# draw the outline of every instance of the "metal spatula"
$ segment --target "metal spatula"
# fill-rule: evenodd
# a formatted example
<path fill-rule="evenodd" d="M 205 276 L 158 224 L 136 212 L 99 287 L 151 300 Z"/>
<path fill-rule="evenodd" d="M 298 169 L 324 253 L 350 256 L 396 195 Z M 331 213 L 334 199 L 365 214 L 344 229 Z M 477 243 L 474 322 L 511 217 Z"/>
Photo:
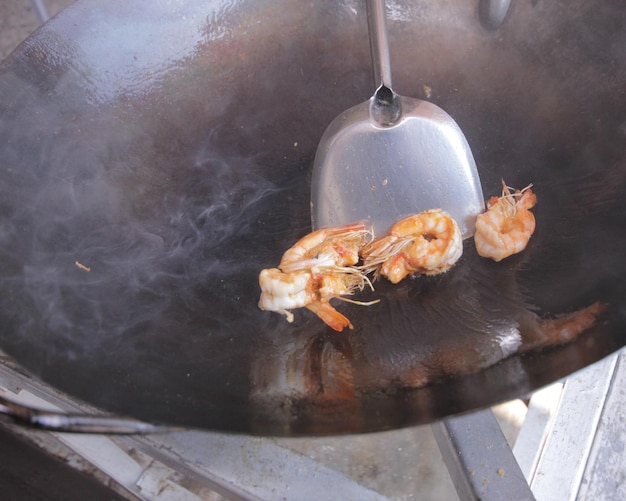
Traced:
<path fill-rule="evenodd" d="M 484 210 L 484 200 L 476 165 L 466 139 L 455 121 L 444 111 L 430 102 L 396 95 L 392 89 L 389 51 L 383 0 L 367 0 L 369 35 L 377 89 L 372 98 L 348 110 L 336 118 L 325 131 L 317 150 L 313 170 L 311 204 L 313 229 L 367 220 L 373 227 L 376 236 L 383 236 L 392 224 L 406 216 L 430 209 L 443 209 L 458 222 L 464 238 L 473 235 L 475 217 Z"/>

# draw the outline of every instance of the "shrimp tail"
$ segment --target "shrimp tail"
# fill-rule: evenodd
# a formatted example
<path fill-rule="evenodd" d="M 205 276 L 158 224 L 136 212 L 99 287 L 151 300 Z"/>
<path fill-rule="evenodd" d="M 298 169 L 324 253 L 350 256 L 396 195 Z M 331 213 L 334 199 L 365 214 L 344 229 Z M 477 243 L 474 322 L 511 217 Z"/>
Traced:
<path fill-rule="evenodd" d="M 347 317 L 346 317 L 340 313 L 328 302 L 317 301 L 309 304 L 305 307 L 314 313 L 325 323 L 335 331 L 340 332 L 346 327 L 353 329 L 353 326 Z"/>

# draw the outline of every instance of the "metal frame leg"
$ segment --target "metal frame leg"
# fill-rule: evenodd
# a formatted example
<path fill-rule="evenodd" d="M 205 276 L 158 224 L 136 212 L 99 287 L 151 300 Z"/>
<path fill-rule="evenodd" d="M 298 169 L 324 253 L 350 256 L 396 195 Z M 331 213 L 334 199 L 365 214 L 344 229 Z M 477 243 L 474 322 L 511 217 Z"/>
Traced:
<path fill-rule="evenodd" d="M 432 430 L 458 494 L 462 500 L 502 501 L 507 499 L 519 501 L 531 500 L 535 499 L 527 482 L 508 444 L 492 411 L 488 409 L 470 414 L 447 419 L 432 425 Z"/>

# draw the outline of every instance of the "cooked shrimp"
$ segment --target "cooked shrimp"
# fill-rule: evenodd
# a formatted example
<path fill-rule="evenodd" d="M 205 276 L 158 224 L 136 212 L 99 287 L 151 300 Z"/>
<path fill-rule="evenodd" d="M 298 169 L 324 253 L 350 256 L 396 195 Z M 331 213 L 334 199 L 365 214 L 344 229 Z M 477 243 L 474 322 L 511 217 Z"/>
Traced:
<path fill-rule="evenodd" d="M 351 322 L 343 315 L 336 311 L 329 301 L 335 297 L 348 301 L 343 297 L 372 284 L 361 270 L 353 266 L 357 264 L 361 247 L 371 238 L 372 234 L 363 224 L 351 224 L 340 227 L 324 228 L 313 232 L 303 237 L 284 253 L 278 267 L 262 270 L 259 277 L 259 281 L 262 291 L 258 307 L 263 310 L 274 311 L 285 315 L 289 322 L 293 321 L 292 309 L 305 307 L 316 314 L 328 325 L 335 330 L 340 331 L 345 327 L 353 328 Z"/>
<path fill-rule="evenodd" d="M 487 201 L 487 211 L 476 218 L 476 229 L 474 237 L 476 248 L 480 256 L 490 258 L 497 262 L 513 254 L 518 253 L 525 249 L 535 229 L 535 219 L 533 214 L 528 210 L 536 204 L 536 196 L 532 191 L 530 185 L 522 190 L 511 190 L 502 179 L 502 197 L 493 197 Z"/>
<path fill-rule="evenodd" d="M 294 317 L 290 310 L 297 308 L 305 307 L 317 315 L 328 325 L 336 331 L 342 331 L 344 327 L 354 328 L 350 321 L 329 303 L 330 299 L 353 294 L 357 290 L 361 290 L 370 283 L 366 276 L 356 268 L 348 267 L 336 267 L 322 268 L 313 267 L 307 270 L 298 270 L 286 273 L 276 268 L 265 269 L 260 272 L 259 281 L 262 292 L 258 305 L 261 310 L 274 311 L 285 315 L 288 322 L 292 322 Z"/>
<path fill-rule="evenodd" d="M 359 251 L 372 235 L 371 231 L 367 230 L 364 225 L 356 223 L 340 227 L 328 228 L 323 228 L 308 234 L 295 243 L 292 247 L 285 252 L 278 267 L 285 272 L 305 269 L 315 266 L 319 267 L 326 266 L 346 266 L 355 265 L 359 259 Z"/>
<path fill-rule="evenodd" d="M 375 270 L 376 276 L 381 275 L 386 276 L 392 283 L 396 284 L 409 275 L 416 273 L 430 275 L 442 273 L 446 271 L 461 257 L 463 249 L 461 232 L 456 222 L 448 215 L 439 209 L 425 211 L 416 215 L 410 216 L 397 222 L 391 227 L 389 235 L 375 241 L 365 246 L 362 251 L 363 263 L 362 269 L 367 273 Z"/>

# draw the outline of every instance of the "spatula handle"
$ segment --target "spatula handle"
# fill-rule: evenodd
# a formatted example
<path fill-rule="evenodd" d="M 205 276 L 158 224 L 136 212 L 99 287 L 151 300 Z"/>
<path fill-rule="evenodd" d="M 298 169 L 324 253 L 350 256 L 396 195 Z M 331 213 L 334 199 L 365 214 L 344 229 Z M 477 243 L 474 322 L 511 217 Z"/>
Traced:
<path fill-rule="evenodd" d="M 386 23 L 385 3 L 384 0 L 366 0 L 370 46 L 376 88 L 383 86 L 392 89 L 389 44 Z"/>

